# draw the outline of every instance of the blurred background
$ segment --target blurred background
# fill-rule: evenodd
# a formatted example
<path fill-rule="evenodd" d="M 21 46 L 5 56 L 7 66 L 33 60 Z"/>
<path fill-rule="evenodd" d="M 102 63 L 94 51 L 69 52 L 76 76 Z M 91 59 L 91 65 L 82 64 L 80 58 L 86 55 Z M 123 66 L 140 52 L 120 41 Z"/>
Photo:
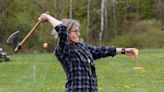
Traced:
<path fill-rule="evenodd" d="M 81 39 L 85 41 L 86 43 L 99 46 L 106 45 L 112 45 L 120 47 L 134 47 L 139 49 L 139 58 L 135 60 L 125 56 L 121 55 L 116 56 L 116 58 L 111 58 L 111 57 L 98 60 L 96 63 L 98 79 L 99 89 L 100 92 L 163 92 L 164 88 L 164 62 L 163 64 L 164 56 L 164 0 L 0 0 L 0 92 L 64 92 L 65 90 L 66 77 L 64 72 L 60 64 L 57 59 L 52 53 L 53 52 L 57 42 L 53 35 L 51 35 L 53 29 L 49 23 L 42 23 L 35 31 L 30 37 L 23 45 L 23 50 L 18 53 L 19 54 L 14 54 L 14 46 L 7 44 L 6 41 L 10 34 L 16 31 L 20 31 L 21 37 L 22 38 L 28 33 L 35 24 L 39 16 L 44 12 L 49 11 L 49 14 L 60 20 L 66 18 L 70 18 L 78 20 L 81 24 L 80 28 L 81 32 Z M 48 48 L 44 49 L 43 45 L 46 41 L 48 44 Z M 11 62 L 3 62 L 5 61 L 13 61 Z M 4 50 L 3 52 L 2 47 Z"/>
<path fill-rule="evenodd" d="M 78 20 L 81 24 L 80 28 L 81 32 L 81 38 L 87 43 L 94 45 L 114 45 L 120 47 L 135 47 L 140 49 L 159 48 L 164 48 L 164 10 L 164 0 L 0 0 L 0 47 L 5 49 L 8 52 L 13 52 L 13 46 L 6 44 L 6 40 L 10 34 L 14 32 L 19 30 L 23 38 L 27 34 L 37 21 L 37 18 L 44 12 L 49 11 L 49 14 L 60 20 L 66 18 L 70 18 Z M 23 53 L 41 53 L 45 52 L 45 50 L 42 46 L 44 42 L 49 42 L 49 47 L 46 52 L 53 52 L 55 47 L 56 41 L 51 34 L 51 32 L 53 29 L 49 23 L 45 23 L 40 25 L 34 33 L 23 46 Z"/>

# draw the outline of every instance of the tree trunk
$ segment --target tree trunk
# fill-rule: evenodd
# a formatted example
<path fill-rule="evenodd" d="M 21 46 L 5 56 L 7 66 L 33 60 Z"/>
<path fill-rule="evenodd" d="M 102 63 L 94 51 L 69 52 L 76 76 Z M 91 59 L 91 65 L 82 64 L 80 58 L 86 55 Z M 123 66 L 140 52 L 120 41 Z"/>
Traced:
<path fill-rule="evenodd" d="M 87 35 L 87 40 L 89 40 L 89 36 L 90 28 L 90 4 L 91 0 L 88 0 L 87 11 L 87 32 L 88 30 Z"/>
<path fill-rule="evenodd" d="M 159 1 L 157 4 L 156 8 L 156 12 L 158 17 L 161 22 L 161 29 L 164 30 L 164 11 L 163 13 L 164 8 L 164 4 L 163 3 Z"/>
<path fill-rule="evenodd" d="M 113 21 L 114 19 L 113 23 L 115 21 L 116 17 L 115 13 L 116 15 L 116 5 L 115 7 L 116 1 L 114 0 L 112 0 L 112 5 L 113 17 Z"/>
<path fill-rule="evenodd" d="M 117 23 L 116 20 L 117 22 L 116 15 L 116 11 L 117 5 L 116 7 L 117 1 L 118 0 L 112 0 L 112 22 L 111 20 L 112 25 L 113 37 L 117 34 L 116 29 L 117 31 Z"/>
<path fill-rule="evenodd" d="M 70 5 L 69 9 L 70 7 L 69 12 L 69 18 L 72 19 L 72 0 L 70 0 Z"/>
<path fill-rule="evenodd" d="M 105 30 L 107 30 L 108 18 L 108 14 L 107 5 L 108 1 L 106 0 L 105 1 L 104 10 L 105 22 Z"/>
<path fill-rule="evenodd" d="M 101 5 L 101 28 L 99 34 L 99 44 L 103 43 L 102 42 L 102 36 L 104 29 L 104 9 L 105 1 L 107 0 L 102 0 Z"/>

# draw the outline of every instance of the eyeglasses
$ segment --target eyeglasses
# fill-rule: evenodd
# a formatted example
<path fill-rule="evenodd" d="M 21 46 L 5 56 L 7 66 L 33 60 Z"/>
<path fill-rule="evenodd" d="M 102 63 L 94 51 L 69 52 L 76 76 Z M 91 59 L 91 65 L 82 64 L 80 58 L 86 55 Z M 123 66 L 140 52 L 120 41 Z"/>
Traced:
<path fill-rule="evenodd" d="M 80 30 L 76 30 L 78 29 L 74 30 L 69 31 L 71 32 L 80 32 Z"/>

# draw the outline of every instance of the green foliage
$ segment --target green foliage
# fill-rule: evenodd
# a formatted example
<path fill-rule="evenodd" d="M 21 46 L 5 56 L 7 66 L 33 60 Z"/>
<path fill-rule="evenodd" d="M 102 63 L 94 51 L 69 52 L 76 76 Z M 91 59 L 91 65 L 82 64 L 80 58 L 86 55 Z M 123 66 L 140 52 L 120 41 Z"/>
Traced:
<path fill-rule="evenodd" d="M 109 44 L 114 44 L 118 46 L 125 47 L 129 47 L 146 48 L 160 48 L 164 47 L 164 43 L 163 39 L 164 35 L 164 31 L 161 31 L 160 28 L 160 24 L 159 22 L 155 20 L 150 20 L 148 21 L 144 20 L 146 21 L 141 21 L 137 23 L 136 22 L 136 26 L 135 24 L 130 31 L 131 32 L 129 32 L 124 35 L 119 36 L 113 39 L 111 43 Z"/>
<path fill-rule="evenodd" d="M 49 11 L 51 15 L 60 20 L 64 18 L 69 18 L 69 16 L 70 0 L 48 0 L 50 1 L 42 0 L 0 0 L 0 32 L 1 30 L 0 38 L 1 42 L 0 43 L 0 47 L 4 47 L 8 50 L 12 52 L 13 47 L 10 46 L 6 44 L 6 40 L 9 35 L 13 32 L 19 30 L 21 31 L 22 37 L 23 37 L 27 34 L 37 21 L 37 19 L 40 15 L 42 13 L 46 11 Z M 112 43 L 117 43 L 116 45 L 124 44 L 122 40 L 124 38 L 125 42 L 129 42 L 129 38 L 133 38 L 129 34 L 133 34 L 134 31 L 130 31 L 133 30 L 141 30 L 134 26 L 144 27 L 144 23 L 139 24 L 138 22 L 144 20 L 148 20 L 154 19 L 156 18 L 156 14 L 155 10 L 158 4 L 156 3 L 160 3 L 164 2 L 162 0 L 158 1 L 154 0 L 107 0 L 107 25 L 105 25 L 105 29 L 103 33 L 103 39 L 102 37 L 103 43 L 101 44 Z M 72 0 L 72 8 L 73 12 L 72 17 L 74 19 L 78 19 L 81 24 L 81 37 L 88 43 L 90 43 L 96 46 L 99 42 L 98 38 L 100 29 L 101 20 L 100 22 L 101 10 L 101 1 L 103 0 L 91 0 L 90 7 L 90 29 L 88 33 L 87 26 L 87 8 L 88 0 Z M 45 23 L 40 25 L 31 37 L 25 45 L 24 43 L 24 47 L 32 51 L 36 51 L 40 52 L 44 51 L 41 47 L 42 45 L 45 41 L 52 45 L 53 44 L 57 42 L 53 40 L 55 39 L 49 34 L 51 34 L 52 26 L 47 23 Z M 142 30 L 140 36 L 144 38 L 145 35 L 156 34 L 156 36 L 161 32 L 160 29 L 156 28 L 154 29 L 146 26 L 145 30 L 155 30 L 157 31 L 152 31 L 146 32 L 142 35 Z M 155 46 L 156 42 L 149 47 L 163 47 L 162 45 Z M 147 46 L 139 45 L 139 47 L 143 48 L 147 48 Z M 123 38 L 119 38 L 124 34 L 126 34 Z M 141 44 L 140 40 L 136 40 L 137 42 Z M 137 35 L 135 39 L 140 39 Z M 157 41 L 157 38 L 154 37 L 156 40 L 153 39 L 153 41 Z M 122 41 L 118 41 L 114 39 L 120 39 Z M 161 22 L 157 24 L 161 25 L 163 23 Z M 127 46 L 135 46 L 132 44 Z M 51 51 L 55 50 L 51 47 Z M 159 20 L 162 21 L 161 17 Z M 126 46 L 127 45 L 120 45 L 122 46 Z M 148 41 L 149 43 L 148 39 L 144 39 Z M 86 35 L 89 34 L 89 37 Z M 161 41 L 157 42 L 160 43 Z M 161 27 L 163 26 L 158 27 L 161 28 Z M 159 36 L 161 35 L 160 33 Z M 112 41 L 113 38 L 114 40 Z"/>

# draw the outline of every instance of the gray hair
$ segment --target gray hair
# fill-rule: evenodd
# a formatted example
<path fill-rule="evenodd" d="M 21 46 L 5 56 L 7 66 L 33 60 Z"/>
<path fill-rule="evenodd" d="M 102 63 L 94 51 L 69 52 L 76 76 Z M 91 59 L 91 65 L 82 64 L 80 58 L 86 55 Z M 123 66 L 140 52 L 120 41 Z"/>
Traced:
<path fill-rule="evenodd" d="M 72 19 L 62 19 L 61 21 L 63 25 L 67 27 L 68 34 L 71 30 L 75 30 L 78 26 L 78 29 L 80 27 L 80 23 L 76 20 Z M 58 37 L 58 35 L 55 29 L 53 29 L 52 34 L 52 36 L 53 34 L 56 40 Z"/>

